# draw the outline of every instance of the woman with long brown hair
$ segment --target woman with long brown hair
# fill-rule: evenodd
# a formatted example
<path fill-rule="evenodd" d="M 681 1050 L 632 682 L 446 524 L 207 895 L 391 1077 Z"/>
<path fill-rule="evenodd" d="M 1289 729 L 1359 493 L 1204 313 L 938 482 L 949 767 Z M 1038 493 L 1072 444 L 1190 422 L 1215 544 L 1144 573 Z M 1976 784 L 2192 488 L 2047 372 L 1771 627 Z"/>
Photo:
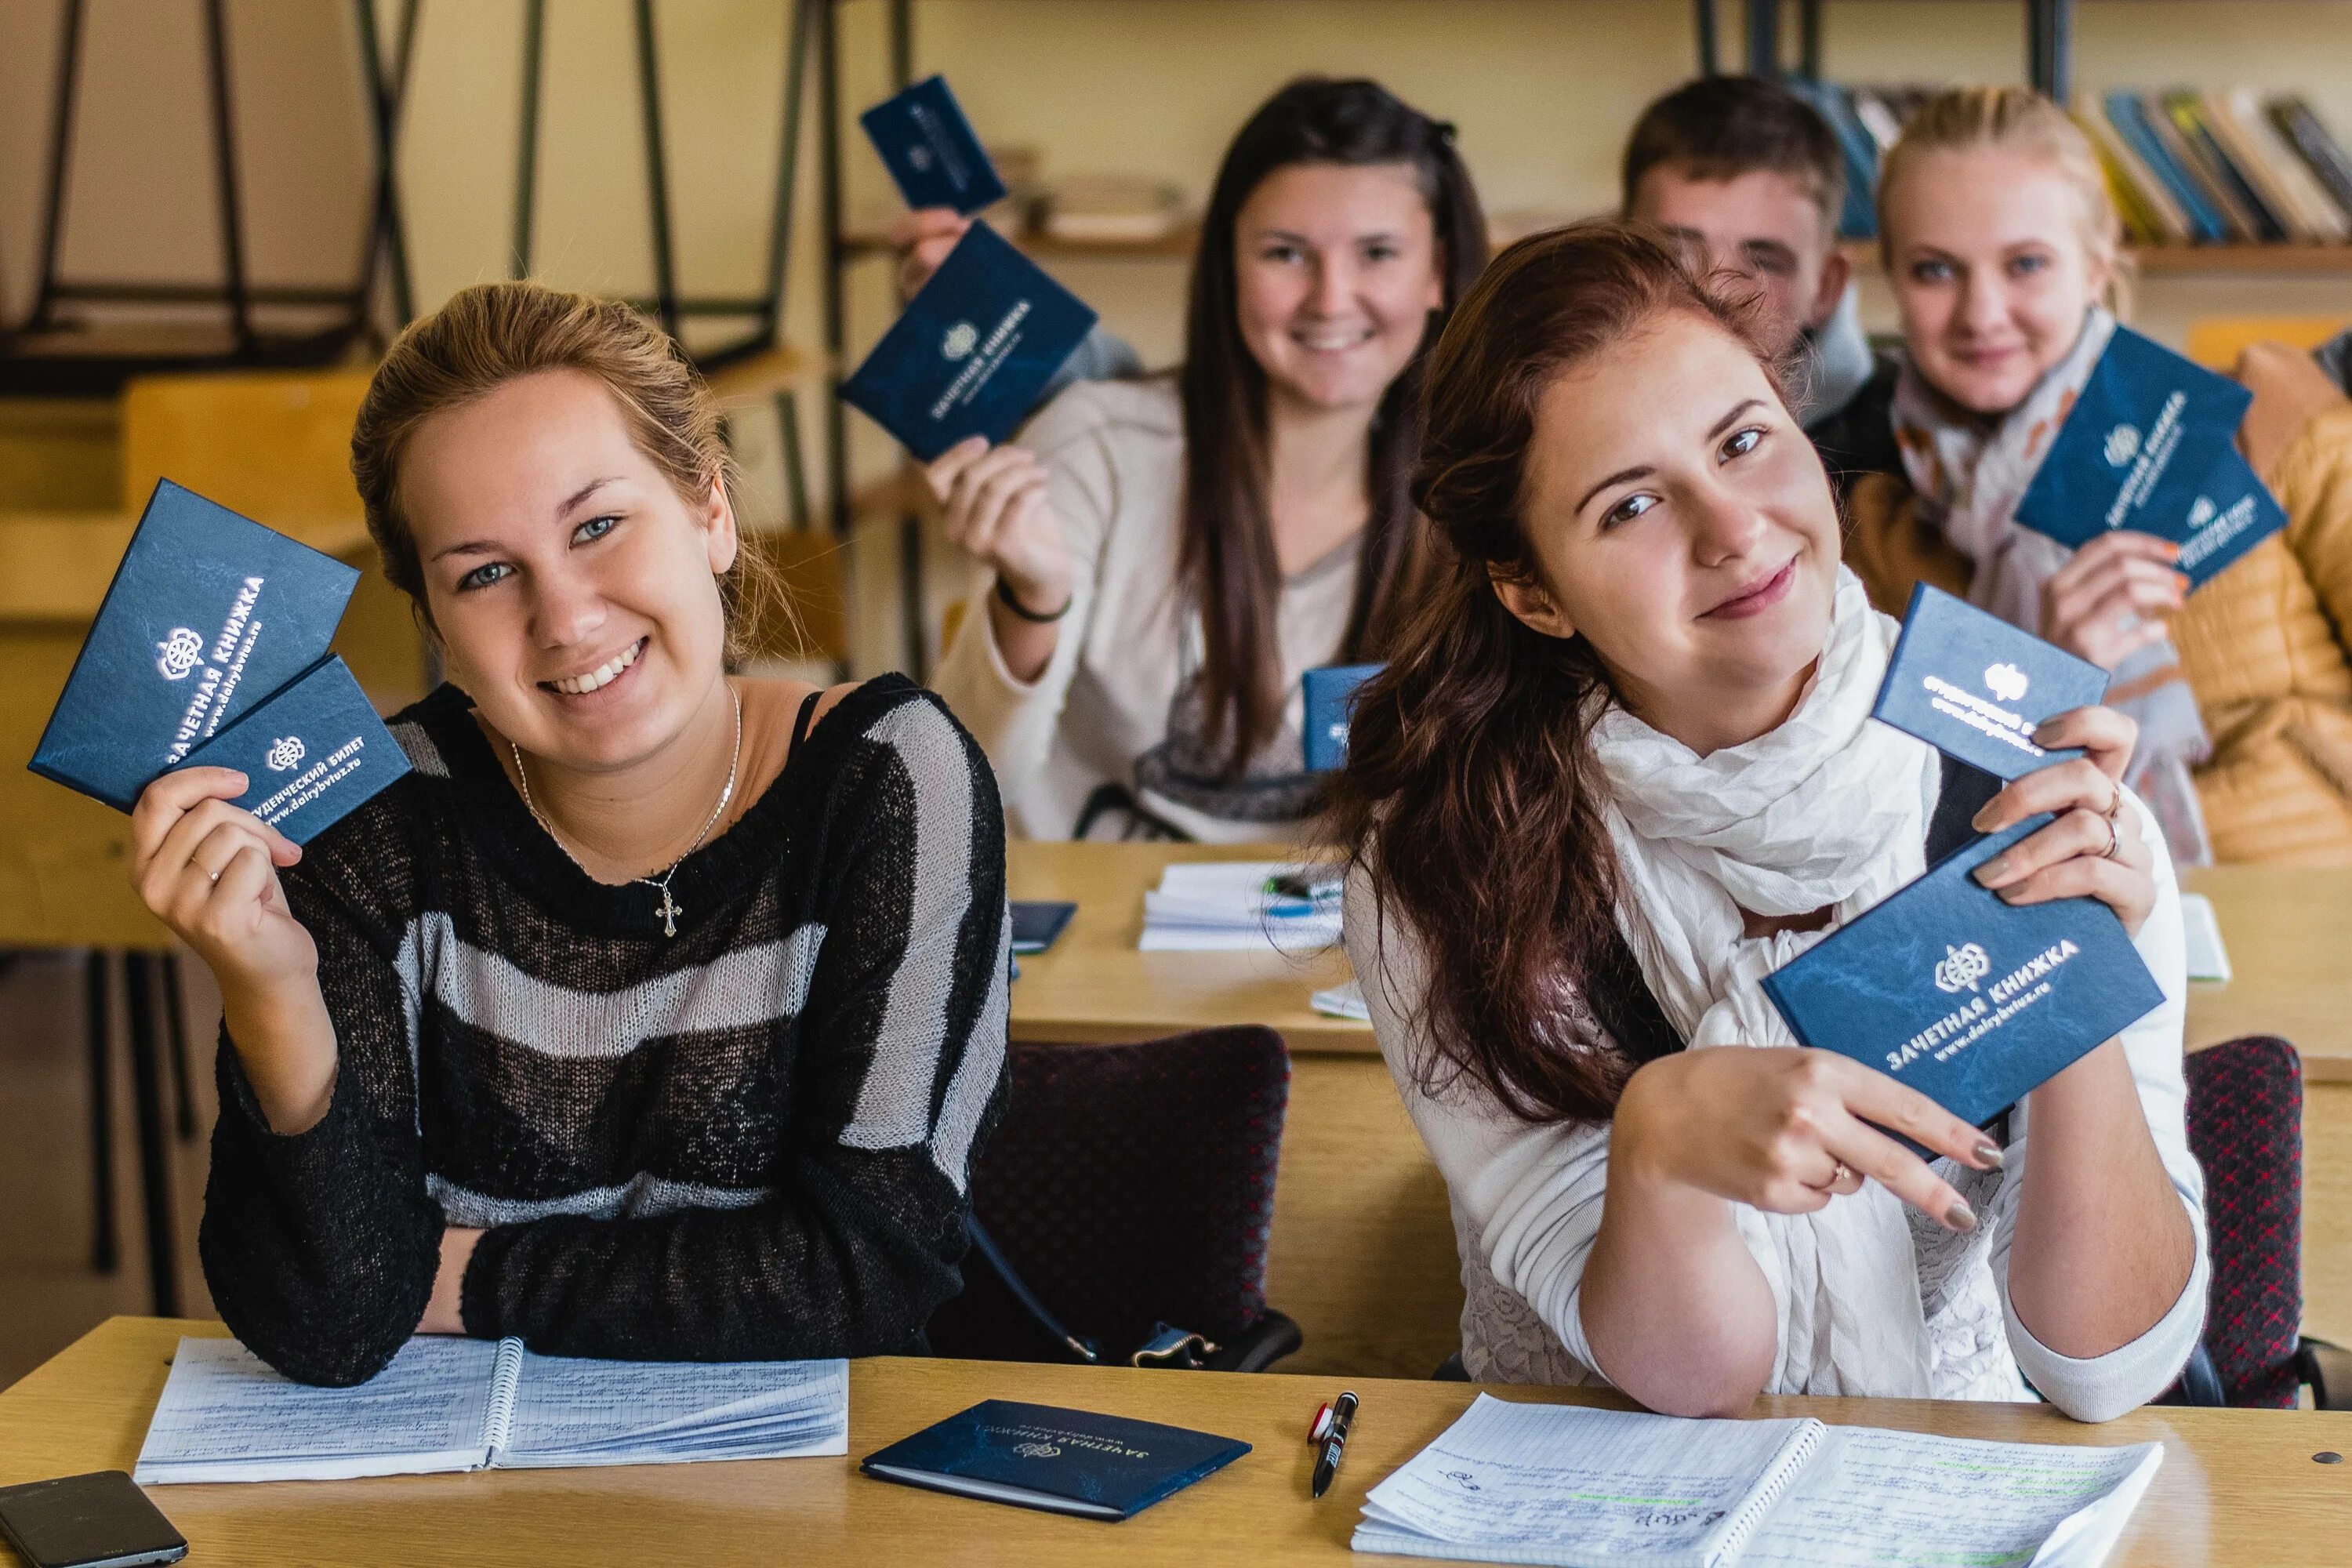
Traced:
<path fill-rule="evenodd" d="M 1014 831 L 1039 837 L 1156 836 L 1233 840 L 1296 834 L 1310 824 L 1319 782 L 1304 772 L 1298 691 L 1306 668 L 1381 658 L 1425 554 L 1406 484 L 1419 443 L 1418 367 L 1424 350 L 1486 258 L 1484 219 L 1451 132 L 1370 81 L 1305 79 L 1282 89 L 1244 124 L 1223 160 L 1205 213 L 1192 280 L 1183 367 L 1169 377 L 1077 384 L 1054 400 L 1013 446 L 966 441 L 929 470 L 947 506 L 947 531 L 989 570 L 935 676 L 935 686 L 982 742 L 1003 782 Z"/>
<path fill-rule="evenodd" d="M 1466 1280 L 1464 1362 L 1476 1378 L 1610 1383 L 1671 1414 L 1742 1413 L 1759 1392 L 2021 1399 L 2021 1373 L 2073 1415 L 2104 1419 L 2161 1391 L 2194 1348 L 2205 1299 L 2200 1181 L 2182 1128 L 2182 935 L 2171 868 L 2140 804 L 2117 783 L 2134 738 L 2128 720 L 2096 707 L 2055 718 L 2036 738 L 2086 752 L 1998 791 L 1868 716 L 1895 632 L 1839 560 L 1839 517 L 1824 472 L 1743 323 L 1642 231 L 1599 224 L 1532 237 L 1495 258 L 1431 354 L 1427 436 L 1413 492 L 1453 558 L 1357 705 L 1335 826 L 1355 850 L 1346 935 L 1383 1051 L 1450 1188 Z M 2164 989 L 2166 1004 L 2030 1094 L 1990 1136 L 1854 1060 L 1798 1047 L 1761 991 L 1760 978 L 1915 877 L 1942 847 L 2046 811 L 2055 818 L 1977 873 L 2012 903 L 2087 895 L 2114 908 Z M 1935 1152 L 1926 1163 L 1876 1129 L 1895 1128 Z"/>

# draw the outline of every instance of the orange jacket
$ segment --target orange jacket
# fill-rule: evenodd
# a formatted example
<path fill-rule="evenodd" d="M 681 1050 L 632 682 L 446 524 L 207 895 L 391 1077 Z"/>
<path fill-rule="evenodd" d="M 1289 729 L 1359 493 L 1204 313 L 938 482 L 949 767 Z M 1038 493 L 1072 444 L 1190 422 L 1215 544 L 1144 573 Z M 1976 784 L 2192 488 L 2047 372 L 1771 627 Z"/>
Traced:
<path fill-rule="evenodd" d="M 2217 860 L 2352 865 L 2352 405 L 2338 405 L 2309 419 L 2263 476 L 2290 518 L 2287 530 L 2253 549 L 2194 595 L 2172 625 L 2173 640 L 2213 744 L 2213 755 L 2195 775 Z M 1898 476 L 1867 473 L 1849 485 L 1845 555 L 1880 608 L 1899 616 L 1918 580 L 1966 595 L 1973 564 L 1918 515 L 1916 498 Z"/>

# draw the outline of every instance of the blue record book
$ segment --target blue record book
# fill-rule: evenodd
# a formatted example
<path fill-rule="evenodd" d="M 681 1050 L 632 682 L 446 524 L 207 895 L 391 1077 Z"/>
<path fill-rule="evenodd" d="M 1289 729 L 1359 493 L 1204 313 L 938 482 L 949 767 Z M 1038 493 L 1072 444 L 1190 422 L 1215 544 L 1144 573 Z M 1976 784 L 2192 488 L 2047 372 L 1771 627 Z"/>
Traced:
<path fill-rule="evenodd" d="M 1874 717 L 2005 782 L 2082 753 L 2077 749 L 2044 750 L 2030 738 L 2040 723 L 2060 713 L 2102 701 L 2109 683 L 2108 672 L 1925 583 L 1916 586 L 1897 644 L 1873 710 Z"/>
<path fill-rule="evenodd" d="M 933 75 L 862 113 L 859 121 L 911 208 L 947 207 L 967 216 L 1003 199 L 1008 192 L 942 76 Z"/>
<path fill-rule="evenodd" d="M 992 1400 L 982 1402 L 865 1458 L 860 1469 L 879 1479 L 979 1499 L 1108 1521 L 1124 1520 L 1251 1452 L 1247 1443 L 1179 1427 L 1072 1409 Z"/>
<path fill-rule="evenodd" d="M 1962 1120 L 1982 1126 L 2042 1083 L 2160 1005 L 2163 994 L 2114 911 L 2088 897 L 2011 907 L 1972 878 L 1974 868 L 2052 820 L 2042 815 L 1971 843 L 1765 979 L 1766 992 L 1802 1044 L 1851 1057 L 1927 1095 Z"/>
<path fill-rule="evenodd" d="M 299 845 L 308 843 L 410 771 L 410 763 L 340 657 L 328 657 L 186 758 L 180 767 L 212 766 L 237 769 L 248 779 L 248 790 L 230 803 L 251 813 Z"/>
<path fill-rule="evenodd" d="M 2284 511 L 2233 444 L 2252 396 L 2244 387 L 2126 328 L 2118 327 L 2016 509 L 2016 521 L 2075 549 L 2108 530 L 2129 529 L 2173 541 L 2182 547 L 2178 565 L 2196 589 L 2286 523 Z"/>
<path fill-rule="evenodd" d="M 1002 443 L 1028 417 L 1045 386 L 1094 327 L 1097 314 L 984 224 L 976 221 L 840 391 L 841 397 L 876 419 L 919 460 L 928 462 L 970 435 Z"/>
<path fill-rule="evenodd" d="M 1384 667 L 1379 663 L 1325 667 L 1307 670 L 1303 675 L 1304 744 L 1306 765 L 1309 772 L 1328 772 L 1344 766 L 1354 697 L 1360 685 Z"/>
<path fill-rule="evenodd" d="M 148 783 L 325 656 L 360 574 L 355 569 L 165 480 L 159 483 L 119 566 L 29 765 L 32 771 L 127 812 Z"/>

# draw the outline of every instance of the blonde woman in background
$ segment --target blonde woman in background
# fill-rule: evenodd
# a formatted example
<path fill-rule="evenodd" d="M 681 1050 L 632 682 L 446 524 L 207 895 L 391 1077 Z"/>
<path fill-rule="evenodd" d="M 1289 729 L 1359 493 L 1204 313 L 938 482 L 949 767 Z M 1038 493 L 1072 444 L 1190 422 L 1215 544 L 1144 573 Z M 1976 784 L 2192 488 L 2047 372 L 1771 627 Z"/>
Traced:
<path fill-rule="evenodd" d="M 2352 864 L 2352 673 L 2339 628 L 2352 625 L 2352 405 L 2309 358 L 2283 350 L 2252 353 L 2240 370 L 2257 395 L 2240 444 L 2284 507 L 2291 523 L 2190 597 L 2169 542 L 2119 530 L 2074 552 L 2013 522 L 2014 509 L 2117 324 L 2112 308 L 2121 277 L 2119 223 L 2093 147 L 2059 107 L 2021 87 L 1951 89 L 1926 102 L 1886 158 L 1878 200 L 1885 264 L 1907 343 L 1890 410 L 1903 471 L 1864 475 L 1848 485 L 1849 558 L 1882 609 L 1898 613 L 1921 579 L 1953 592 L 2114 672 L 2109 701 L 2138 721 L 2142 736 L 2128 780 L 2157 813 L 2176 858 L 2186 863 L 2282 858 Z"/>

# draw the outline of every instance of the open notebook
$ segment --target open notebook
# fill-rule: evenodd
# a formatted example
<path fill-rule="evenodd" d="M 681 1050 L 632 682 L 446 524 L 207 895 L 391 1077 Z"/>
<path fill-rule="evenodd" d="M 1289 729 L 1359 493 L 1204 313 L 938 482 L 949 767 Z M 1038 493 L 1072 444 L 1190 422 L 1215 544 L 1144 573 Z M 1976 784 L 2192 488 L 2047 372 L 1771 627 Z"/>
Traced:
<path fill-rule="evenodd" d="M 1600 1564 L 1676 1568 L 1844 1568 L 1925 1561 L 1993 1568 L 2095 1568 L 2111 1549 L 2163 1458 L 2159 1444 L 2102 1447 L 1970 1441 L 1869 1428 L 1830 1426 L 1813 1419 L 1705 1420 L 1502 1401 L 1482 1394 L 1465 1416 L 1370 1492 L 1351 1544 L 1360 1552 L 1574 1568 Z"/>
<path fill-rule="evenodd" d="M 284 1378 L 235 1340 L 183 1338 L 133 1473 L 140 1484 L 335 1479 L 495 1468 L 543 1468 L 846 1454 L 847 1366 L 845 1361 L 717 1363 L 621 1362 L 539 1356 L 519 1342 L 420 1336 L 408 1342 L 378 1376 L 354 1388 L 320 1388 Z"/>

